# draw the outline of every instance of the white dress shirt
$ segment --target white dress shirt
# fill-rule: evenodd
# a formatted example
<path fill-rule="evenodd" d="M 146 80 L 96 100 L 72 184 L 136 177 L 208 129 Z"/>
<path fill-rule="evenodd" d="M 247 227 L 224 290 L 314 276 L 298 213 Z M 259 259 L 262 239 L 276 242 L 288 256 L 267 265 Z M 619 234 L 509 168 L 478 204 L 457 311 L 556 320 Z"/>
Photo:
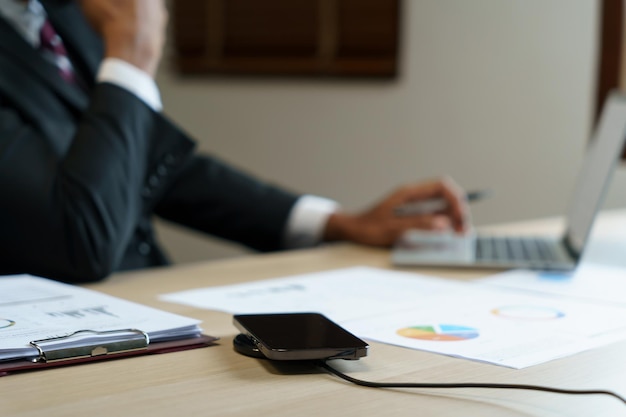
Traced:
<path fill-rule="evenodd" d="M 337 203 L 328 199 L 311 195 L 304 195 L 296 203 L 290 213 L 284 235 L 284 246 L 291 249 L 309 247 L 317 244 L 321 241 L 324 228 L 329 216 L 339 208 Z M 97 82 L 108 82 L 125 89 L 135 95 L 155 111 L 160 112 L 163 108 L 158 86 L 151 76 L 128 62 L 115 58 L 105 58 L 100 65 L 96 78 Z M 29 0 L 25 2 L 18 0 L 0 0 L 0 14 L 35 48 L 39 47 L 39 32 L 47 16 L 45 10 L 38 0 Z"/>

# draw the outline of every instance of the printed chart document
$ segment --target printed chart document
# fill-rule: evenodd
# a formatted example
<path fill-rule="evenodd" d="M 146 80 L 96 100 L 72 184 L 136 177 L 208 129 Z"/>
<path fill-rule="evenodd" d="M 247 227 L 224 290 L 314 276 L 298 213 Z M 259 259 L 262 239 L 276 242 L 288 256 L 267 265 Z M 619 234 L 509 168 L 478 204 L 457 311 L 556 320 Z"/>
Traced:
<path fill-rule="evenodd" d="M 83 288 L 28 275 L 0 276 L 0 370 L 4 361 L 41 359 L 40 348 L 62 354 L 71 355 L 72 350 L 84 347 L 121 344 L 125 342 L 151 344 L 200 336 L 201 330 L 198 320 L 180 316 Z"/>
<path fill-rule="evenodd" d="M 551 272 L 527 270 L 515 270 L 498 273 L 482 279 L 482 283 L 518 290 L 571 297 L 575 299 L 626 306 L 626 268 L 588 263 L 583 263 L 574 272 Z"/>
<path fill-rule="evenodd" d="M 233 314 L 312 311 L 324 314 L 358 336 L 370 340 L 491 363 L 514 368 L 521 368 L 537 364 L 626 338 L 626 308 L 619 306 L 609 306 L 549 295 L 527 293 L 480 283 L 447 280 L 411 273 L 364 267 L 356 267 L 234 285 L 199 289 L 163 295 L 163 300 L 228 312 Z"/>

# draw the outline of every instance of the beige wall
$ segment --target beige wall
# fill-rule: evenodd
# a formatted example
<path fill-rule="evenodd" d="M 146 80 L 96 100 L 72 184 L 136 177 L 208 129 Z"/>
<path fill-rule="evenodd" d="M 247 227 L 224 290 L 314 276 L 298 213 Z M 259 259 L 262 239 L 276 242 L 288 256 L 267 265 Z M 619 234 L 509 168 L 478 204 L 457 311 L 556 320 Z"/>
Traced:
<path fill-rule="evenodd" d="M 590 128 L 595 74 L 597 2 L 589 0 L 405 0 L 403 10 L 402 62 L 400 78 L 391 82 L 344 80 L 179 78 L 165 62 L 159 76 L 166 111 L 200 141 L 201 150 L 212 152 L 260 176 L 299 191 L 315 193 L 337 199 L 349 209 L 364 207 L 393 187 L 416 180 L 450 173 L 464 188 L 490 188 L 496 193 L 491 200 L 475 206 L 473 212 L 476 225 L 564 214 Z M 188 261 L 239 253 L 236 249 L 218 245 L 162 225 L 161 234 L 175 261 Z M 621 171 L 611 187 L 608 206 L 626 206 L 625 180 Z"/>

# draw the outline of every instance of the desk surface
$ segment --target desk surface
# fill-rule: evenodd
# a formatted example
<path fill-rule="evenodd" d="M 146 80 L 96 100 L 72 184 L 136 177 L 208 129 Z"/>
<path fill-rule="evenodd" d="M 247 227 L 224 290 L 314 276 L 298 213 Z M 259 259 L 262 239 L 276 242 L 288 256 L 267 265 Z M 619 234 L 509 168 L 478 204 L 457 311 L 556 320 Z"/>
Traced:
<path fill-rule="evenodd" d="M 218 345 L 206 348 L 160 355 L 137 357 L 12 375 L 0 378 L 0 416 L 78 416 L 101 415 L 170 416 L 174 415 L 211 416 L 381 416 L 524 416 L 626 416 L 626 405 L 608 396 L 574 396 L 528 391 L 481 389 L 428 390 L 400 389 L 393 390 L 358 387 L 318 370 L 305 367 L 285 368 L 237 354 L 232 348 L 232 339 L 237 333 L 228 314 L 158 301 L 157 295 L 186 289 L 243 282 L 357 265 L 390 267 L 388 251 L 341 244 L 316 249 L 266 255 L 253 255 L 239 258 L 115 275 L 105 282 L 88 286 L 96 290 L 202 320 L 207 334 L 222 337 Z M 535 384 L 577 389 L 608 389 L 626 396 L 626 341 L 524 369 L 517 370 L 372 342 L 368 357 L 358 361 L 333 361 L 333 365 L 358 378 L 377 381 L 442 382 L 482 382 Z M 595 229 L 588 255 L 589 259 L 626 264 L 626 216 L 625 212 L 604 212 Z M 560 230 L 561 222 L 555 219 L 507 225 L 506 229 L 527 232 Z M 485 273 L 463 271 L 414 269 L 422 273 L 456 279 L 472 279 Z"/>

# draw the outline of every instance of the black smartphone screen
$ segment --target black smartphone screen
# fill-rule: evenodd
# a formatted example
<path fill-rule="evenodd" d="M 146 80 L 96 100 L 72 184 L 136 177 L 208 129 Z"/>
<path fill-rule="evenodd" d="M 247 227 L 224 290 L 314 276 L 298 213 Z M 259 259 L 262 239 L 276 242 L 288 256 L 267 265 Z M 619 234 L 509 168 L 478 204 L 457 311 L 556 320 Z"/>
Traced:
<path fill-rule="evenodd" d="M 363 341 L 329 319 L 318 313 L 291 313 L 287 314 L 262 314 L 240 315 L 234 316 L 234 323 L 244 334 L 250 337 L 252 341 L 265 356 L 271 359 L 309 359 L 334 358 L 357 359 L 367 354 L 368 345 Z"/>

